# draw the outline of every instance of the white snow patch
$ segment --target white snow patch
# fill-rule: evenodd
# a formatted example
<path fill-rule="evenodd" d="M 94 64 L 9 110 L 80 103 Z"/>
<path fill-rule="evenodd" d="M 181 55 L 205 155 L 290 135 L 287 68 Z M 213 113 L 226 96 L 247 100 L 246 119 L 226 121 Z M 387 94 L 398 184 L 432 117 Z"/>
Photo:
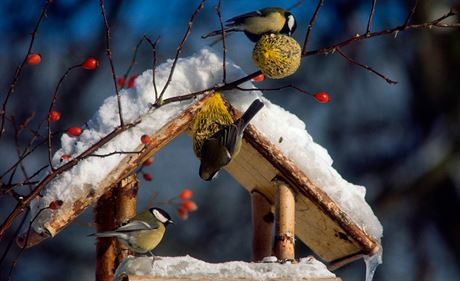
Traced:
<path fill-rule="evenodd" d="M 195 279 L 202 278 L 215 279 L 219 278 L 238 279 L 255 279 L 259 280 L 276 279 L 280 279 L 299 280 L 305 278 L 328 278 L 336 276 L 328 270 L 324 264 L 312 257 L 303 258 L 296 264 L 287 263 L 283 264 L 277 263 L 252 263 L 236 261 L 221 263 L 208 263 L 194 258 L 187 255 L 183 257 L 156 257 L 153 265 L 151 257 L 137 257 L 130 256 L 124 259 L 116 271 L 114 280 L 118 280 L 121 274 L 144 276 L 153 276 L 163 278 L 184 278 Z"/>
<path fill-rule="evenodd" d="M 305 128 L 304 122 L 294 115 L 263 97 L 261 92 L 257 91 L 252 83 L 248 82 L 240 86 L 244 88 L 255 88 L 253 92 L 229 91 L 223 94 L 239 111 L 244 111 L 254 99 L 259 98 L 266 104 L 251 122 L 272 142 L 279 147 L 287 157 L 297 164 L 300 169 L 318 186 L 324 190 L 350 217 L 357 224 L 369 234 L 377 239 L 382 237 L 383 228 L 364 198 L 366 190 L 363 186 L 354 185 L 344 180 L 332 166 L 332 160 L 326 149 L 315 143 Z M 134 151 L 139 144 L 141 135 L 146 134 L 153 134 L 198 99 L 165 105 L 148 113 L 149 104 L 154 102 L 154 94 L 151 69 L 136 78 L 135 89 L 120 90 L 123 116 L 126 123 L 131 122 L 142 116 L 142 122 L 135 127 L 121 134 L 99 149 L 95 154 L 105 154 L 117 151 Z M 109 157 L 89 157 L 58 177 L 46 188 L 38 202 L 34 202 L 35 211 L 48 205 L 52 201 L 58 199 L 63 200 L 64 204 L 71 204 L 91 192 L 118 164 L 124 155 L 117 154 Z M 200 91 L 221 82 L 222 72 L 221 57 L 209 49 L 204 49 L 192 57 L 179 59 L 171 82 L 165 94 L 164 98 Z M 53 158 L 53 165 L 56 167 L 62 164 L 60 160 L 63 153 L 73 157 L 81 153 L 110 132 L 119 124 L 118 109 L 116 95 L 107 98 L 92 119 L 88 121 L 81 136 L 77 138 L 63 134 L 61 140 L 62 148 L 56 152 Z M 158 67 L 156 71 L 156 81 L 160 92 L 167 79 L 173 61 L 169 60 Z M 227 80 L 231 81 L 244 76 L 243 71 L 237 66 L 229 62 L 227 66 Z M 34 230 L 41 233 L 48 216 L 44 214 L 34 224 Z M 280 136 L 284 140 L 279 143 Z"/>

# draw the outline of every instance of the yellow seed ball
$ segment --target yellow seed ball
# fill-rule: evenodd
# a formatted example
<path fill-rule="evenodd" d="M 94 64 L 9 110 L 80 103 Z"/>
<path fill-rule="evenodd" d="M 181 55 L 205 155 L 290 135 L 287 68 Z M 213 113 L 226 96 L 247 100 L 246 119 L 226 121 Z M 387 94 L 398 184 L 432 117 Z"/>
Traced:
<path fill-rule="evenodd" d="M 255 46 L 252 55 L 254 63 L 261 71 L 264 74 L 270 78 L 275 79 L 281 79 L 293 74 L 294 74 L 300 65 L 301 55 L 301 47 L 294 38 L 283 34 L 268 34 L 262 36 Z"/>

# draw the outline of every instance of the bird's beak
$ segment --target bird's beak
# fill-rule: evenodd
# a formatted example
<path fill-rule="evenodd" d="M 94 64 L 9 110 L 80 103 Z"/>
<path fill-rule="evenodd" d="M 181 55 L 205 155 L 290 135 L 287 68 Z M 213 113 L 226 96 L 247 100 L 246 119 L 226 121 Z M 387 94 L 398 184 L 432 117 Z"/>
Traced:
<path fill-rule="evenodd" d="M 172 220 L 168 220 L 168 224 L 177 224 Z"/>

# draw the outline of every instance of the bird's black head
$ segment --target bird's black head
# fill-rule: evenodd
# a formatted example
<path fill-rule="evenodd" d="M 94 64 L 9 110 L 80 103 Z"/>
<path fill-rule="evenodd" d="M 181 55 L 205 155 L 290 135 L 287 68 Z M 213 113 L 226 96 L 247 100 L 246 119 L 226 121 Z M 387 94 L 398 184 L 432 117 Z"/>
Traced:
<path fill-rule="evenodd" d="M 295 18 L 293 14 L 287 11 L 286 11 L 284 15 L 286 19 L 285 23 L 280 33 L 289 35 L 290 36 L 293 34 L 297 27 L 297 23 Z"/>
<path fill-rule="evenodd" d="M 175 222 L 173 221 L 168 213 L 162 209 L 158 208 L 151 208 L 149 210 L 157 220 L 164 224 L 165 226 L 169 224 L 174 224 Z"/>

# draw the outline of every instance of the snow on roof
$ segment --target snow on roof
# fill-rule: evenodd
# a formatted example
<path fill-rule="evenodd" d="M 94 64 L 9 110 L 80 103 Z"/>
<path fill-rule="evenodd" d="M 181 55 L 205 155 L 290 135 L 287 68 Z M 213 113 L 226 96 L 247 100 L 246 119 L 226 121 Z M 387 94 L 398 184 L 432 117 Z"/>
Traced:
<path fill-rule="evenodd" d="M 364 198 L 366 190 L 363 186 L 354 185 L 344 180 L 332 166 L 333 161 L 325 149 L 316 143 L 306 130 L 304 122 L 278 105 L 273 104 L 257 90 L 251 92 L 234 90 L 225 92 L 224 95 L 236 109 L 244 111 L 254 99 L 259 98 L 266 104 L 251 123 L 273 143 L 277 145 L 317 186 L 321 188 L 351 217 L 353 221 L 374 238 L 381 239 L 383 228 Z M 95 154 L 105 154 L 117 151 L 135 151 L 140 143 L 140 137 L 144 134 L 152 135 L 168 122 L 172 120 L 196 100 L 191 100 L 168 104 L 157 109 L 149 111 L 149 104 L 154 102 L 154 92 L 152 80 L 152 70 L 147 70 L 135 80 L 135 89 L 124 89 L 120 91 L 123 116 L 126 124 L 142 117 L 141 123 L 118 136 L 98 150 Z M 116 154 L 106 157 L 89 157 L 55 179 L 45 190 L 42 197 L 33 202 L 36 207 L 35 211 L 48 205 L 52 201 L 59 199 L 66 204 L 71 204 L 88 193 L 89 189 L 95 188 L 118 164 L 125 155 Z M 205 48 L 193 56 L 179 59 L 171 82 L 165 94 L 164 98 L 200 91 L 221 82 L 222 76 L 222 61 L 220 56 L 210 49 Z M 110 132 L 119 124 L 116 95 L 107 98 L 91 120 L 87 122 L 82 134 L 77 138 L 64 134 L 61 138 L 61 148 L 54 154 L 53 163 L 55 167 L 62 165 L 61 158 L 63 154 L 74 156 L 78 155 Z M 156 82 L 160 91 L 168 78 L 172 60 L 168 60 L 156 69 Z M 227 80 L 232 81 L 245 76 L 244 72 L 235 64 L 227 62 Z M 43 231 L 42 225 L 48 220 L 45 212 L 34 224 L 34 230 L 39 233 Z M 240 86 L 247 88 L 256 88 L 248 82 Z M 277 143 L 282 135 L 283 143 Z"/>
<path fill-rule="evenodd" d="M 308 257 L 300 259 L 299 263 L 294 264 L 288 263 L 283 264 L 270 262 L 271 263 L 251 263 L 236 261 L 221 263 L 207 263 L 187 255 L 183 257 L 157 257 L 152 267 L 152 257 L 140 257 L 136 258 L 132 256 L 125 258 L 116 271 L 114 280 L 118 280 L 117 276 L 123 274 L 141 276 L 152 276 L 164 278 L 179 278 L 196 279 L 200 278 L 217 279 L 222 279 L 226 278 L 231 279 L 255 279 L 259 280 L 276 279 L 283 279 L 296 280 L 306 278 L 320 278 L 335 277 L 335 275 L 328 270 L 324 264 L 312 257 Z"/>

